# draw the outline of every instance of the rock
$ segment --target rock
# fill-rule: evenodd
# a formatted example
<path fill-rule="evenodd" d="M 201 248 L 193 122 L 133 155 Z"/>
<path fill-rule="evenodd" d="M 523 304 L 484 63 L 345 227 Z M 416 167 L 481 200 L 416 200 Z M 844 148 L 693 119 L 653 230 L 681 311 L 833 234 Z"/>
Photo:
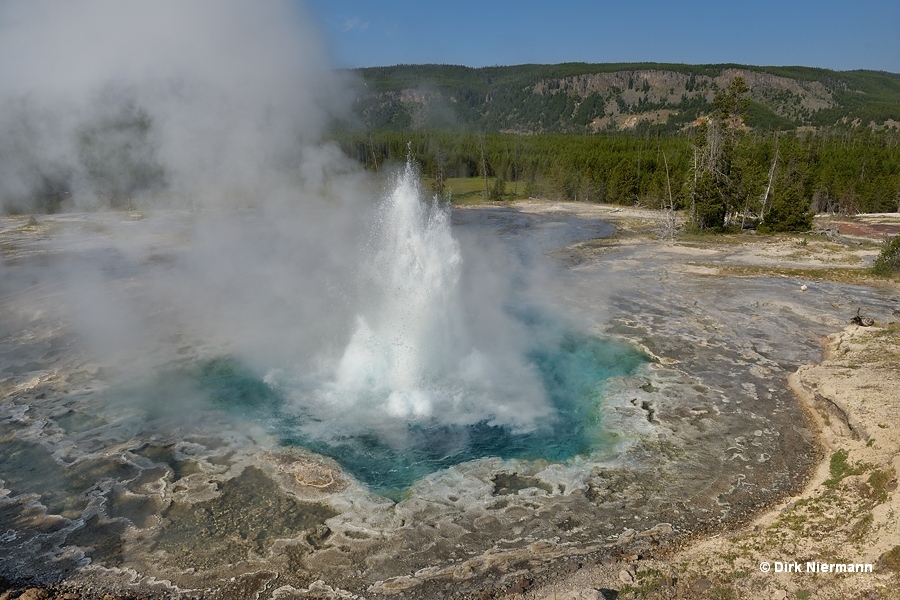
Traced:
<path fill-rule="evenodd" d="M 533 585 L 534 580 L 524 575 L 522 575 L 517 578 L 516 582 L 512 585 L 509 591 L 514 594 L 523 594 L 530 589 Z"/>
<path fill-rule="evenodd" d="M 623 544 L 627 543 L 634 539 L 636 532 L 634 529 L 626 528 L 619 536 L 617 540 L 618 543 Z"/>
<path fill-rule="evenodd" d="M 776 590 L 773 594 L 772 596 L 773 600 L 785 600 L 787 596 L 787 592 L 784 590 Z"/>
<path fill-rule="evenodd" d="M 637 537 L 642 538 L 658 539 L 663 536 L 668 536 L 674 534 L 674 529 L 670 523 L 659 523 L 653 527 L 637 534 Z"/>
<path fill-rule="evenodd" d="M 19 596 L 19 600 L 49 600 L 49 594 L 45 590 L 38 588 L 28 588 Z"/>
<path fill-rule="evenodd" d="M 311 532 L 306 537 L 307 542 L 316 549 L 321 549 L 324 545 L 327 539 L 331 536 L 332 532 L 330 528 L 323 524 L 320 524 Z"/>
<path fill-rule="evenodd" d="M 619 572 L 618 577 L 620 581 L 624 584 L 630 584 L 634 582 L 634 574 L 630 570 L 624 569 Z"/>
<path fill-rule="evenodd" d="M 800 291 L 804 292 L 808 290 L 808 286 L 804 284 L 805 285 L 801 285 L 800 290 Z"/>
<path fill-rule="evenodd" d="M 613 555 L 618 561 L 623 562 L 635 562 L 641 559 L 641 555 L 634 553 L 614 552 Z M 626 530 L 632 532 L 635 530 Z"/>

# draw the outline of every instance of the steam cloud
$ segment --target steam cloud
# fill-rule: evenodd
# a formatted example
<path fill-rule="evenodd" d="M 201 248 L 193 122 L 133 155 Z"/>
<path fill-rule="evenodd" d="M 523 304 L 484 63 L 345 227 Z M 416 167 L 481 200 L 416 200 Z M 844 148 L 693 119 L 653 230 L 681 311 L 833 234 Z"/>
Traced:
<path fill-rule="evenodd" d="M 269 373 L 274 381 L 309 383 L 308 373 L 331 373 L 367 342 L 359 317 L 372 314 L 371 269 L 371 239 L 378 220 L 375 185 L 334 146 L 320 141 L 331 119 L 347 116 L 354 83 L 331 68 L 316 29 L 298 3 L 224 0 L 84 1 L 79 3 L 18 0 L 0 3 L 0 204 L 9 212 L 44 212 L 137 207 L 150 216 L 138 222 L 100 212 L 64 228 L 44 248 L 53 261 L 0 265 L 0 328 L 50 317 L 69 323 L 100 359 L 130 378 L 177 365 L 183 346 L 190 357 L 234 356 L 261 375 Z M 479 252 L 481 240 L 467 239 L 462 255 L 464 265 L 455 307 L 436 304 L 434 310 L 456 310 L 469 329 L 464 348 L 435 347 L 429 365 L 455 359 L 455 378 L 482 390 L 477 419 L 492 418 L 526 430 L 548 412 L 546 400 L 523 357 L 527 334 L 502 308 L 510 294 L 527 294 L 526 286 L 511 281 L 522 268 L 495 247 Z M 393 397 L 398 416 L 430 416 L 414 393 Z M 435 410 L 460 404 L 449 396 L 434 396 Z M 173 394 L 154 402 L 179 405 L 193 400 Z M 515 399 L 512 404 L 489 406 L 495 396 Z M 351 420 L 349 411 L 339 409 L 337 419 Z M 296 392 L 308 401 L 325 396 Z M 457 424 L 465 415 L 445 415 Z M 367 427 L 362 415 L 356 429 Z"/>
<path fill-rule="evenodd" d="M 0 265 L 0 284 L 13 295 L 18 283 L 39 281 L 52 294 L 44 297 L 46 315 L 64 313 L 101 355 L 145 367 L 155 345 L 189 330 L 264 364 L 268 355 L 289 356 L 288 350 L 340 337 L 350 294 L 363 224 L 369 219 L 374 203 L 362 190 L 362 174 L 336 147 L 320 141 L 332 119 L 345 116 L 353 97 L 348 76 L 331 68 L 324 46 L 302 3 L 224 0 L 82 1 L 11 0 L 0 3 L 0 209 L 18 213 L 94 210 L 93 220 L 103 222 L 105 235 L 92 235 L 71 226 L 55 238 L 63 245 L 59 260 L 41 267 Z M 95 211 L 110 208 L 138 208 L 156 215 L 136 228 Z M 147 285 L 138 292 L 124 284 L 135 268 L 149 273 Z M 183 212 L 153 213 L 159 207 Z"/>
<path fill-rule="evenodd" d="M 41 0 L 16 0 L 0 3 L 0 203 L 6 211 L 28 212 L 129 205 L 242 203 L 263 196 L 270 198 L 305 168 L 307 177 L 316 175 L 308 150 L 330 118 L 341 114 L 352 96 L 344 91 L 340 75 L 331 69 L 321 40 L 301 5 L 295 2 L 242 2 L 234 0 L 160 1 L 146 2 L 99 0 L 60 3 Z"/>

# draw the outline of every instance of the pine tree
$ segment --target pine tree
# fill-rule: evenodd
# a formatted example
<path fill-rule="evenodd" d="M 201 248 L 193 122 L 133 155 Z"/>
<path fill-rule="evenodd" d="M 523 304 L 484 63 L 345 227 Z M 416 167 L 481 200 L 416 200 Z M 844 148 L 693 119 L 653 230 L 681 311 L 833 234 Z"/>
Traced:
<path fill-rule="evenodd" d="M 746 93 L 750 90 L 742 77 L 735 77 L 726 90 L 717 93 L 713 102 L 715 109 L 708 119 L 704 127 L 700 128 L 695 145 L 694 178 L 692 193 L 694 210 L 693 214 L 694 224 L 702 230 L 722 230 L 727 224 L 729 215 L 742 209 L 746 203 L 741 194 L 741 175 L 731 172 L 736 153 L 738 129 L 742 124 L 747 107 Z"/>

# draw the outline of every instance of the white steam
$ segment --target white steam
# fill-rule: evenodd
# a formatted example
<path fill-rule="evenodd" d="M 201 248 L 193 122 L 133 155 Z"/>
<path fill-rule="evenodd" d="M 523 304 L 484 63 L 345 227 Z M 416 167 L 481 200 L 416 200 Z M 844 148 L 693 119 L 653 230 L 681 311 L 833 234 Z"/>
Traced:
<path fill-rule="evenodd" d="M 254 202 L 264 189 L 274 196 L 293 183 L 304 160 L 302 149 L 315 142 L 330 118 L 342 114 L 352 96 L 343 91 L 339 75 L 331 69 L 316 29 L 297 2 L 243 2 L 234 0 L 146 1 L 87 0 L 79 2 L 16 0 L 0 3 L 0 201 L 6 210 L 31 211 L 45 209 L 139 204 L 150 199 L 180 205 Z"/>
<path fill-rule="evenodd" d="M 0 267 L 0 332 L 6 323 L 54 318 L 73 325 L 83 343 L 119 376 L 128 378 L 230 355 L 286 390 L 299 414 L 313 415 L 308 427 L 342 428 L 357 433 L 376 427 L 402 437 L 404 422 L 466 424 L 486 421 L 524 431 L 535 427 L 551 412 L 541 386 L 523 354 L 533 341 L 502 309 L 512 287 L 506 254 L 493 247 L 464 269 L 446 210 L 424 204 L 417 174 L 409 167 L 381 207 L 374 201 L 376 186 L 333 146 L 319 142 L 331 119 L 345 116 L 353 95 L 349 82 L 331 68 L 316 30 L 297 2 L 214 0 L 87 0 L 80 2 L 0 1 L 0 210 L 26 212 L 137 207 L 145 212 L 139 221 L 124 213 L 57 216 L 47 242 L 32 239 L 47 259 L 29 261 L 27 252 Z M 188 404 L 194 400 L 165 397 L 157 403 Z M 321 439 L 329 432 L 306 432 Z"/>
<path fill-rule="evenodd" d="M 465 313 L 475 307 L 464 305 L 460 287 L 462 255 L 457 240 L 452 236 L 449 211 L 435 201 L 426 204 L 415 167 L 408 164 L 379 208 L 377 225 L 364 264 L 365 301 L 359 304 L 355 329 L 339 360 L 312 385 L 294 385 L 302 391 L 293 394 L 296 409 L 325 421 L 336 419 L 347 424 L 347 411 L 358 411 L 367 416 L 357 422 L 364 427 L 388 434 L 392 424 L 413 422 L 461 425 L 485 422 L 527 432 L 553 413 L 535 370 L 525 363 L 520 348 L 502 347 L 496 339 L 479 349 L 472 339 Z M 508 318 L 498 315 L 491 329 L 498 332 L 514 327 Z M 308 381 L 308 374 L 299 373 L 298 381 Z"/>

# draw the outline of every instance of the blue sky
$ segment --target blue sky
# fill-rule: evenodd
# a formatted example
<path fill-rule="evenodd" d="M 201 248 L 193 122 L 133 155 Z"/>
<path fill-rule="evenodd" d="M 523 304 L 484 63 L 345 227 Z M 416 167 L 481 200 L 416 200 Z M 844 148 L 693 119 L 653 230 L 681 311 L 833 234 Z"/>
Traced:
<path fill-rule="evenodd" d="M 761 0 L 745 2 L 690 0 L 681 2 L 556 0 L 520 0 L 513 2 L 482 0 L 455 0 L 448 2 L 389 0 L 307 0 L 308 8 L 321 27 L 338 67 L 383 66 L 404 63 L 439 63 L 478 66 L 571 62 L 618 62 L 735 63 L 767 66 L 798 65 L 844 70 L 871 69 L 900 73 L 900 0 Z"/>

